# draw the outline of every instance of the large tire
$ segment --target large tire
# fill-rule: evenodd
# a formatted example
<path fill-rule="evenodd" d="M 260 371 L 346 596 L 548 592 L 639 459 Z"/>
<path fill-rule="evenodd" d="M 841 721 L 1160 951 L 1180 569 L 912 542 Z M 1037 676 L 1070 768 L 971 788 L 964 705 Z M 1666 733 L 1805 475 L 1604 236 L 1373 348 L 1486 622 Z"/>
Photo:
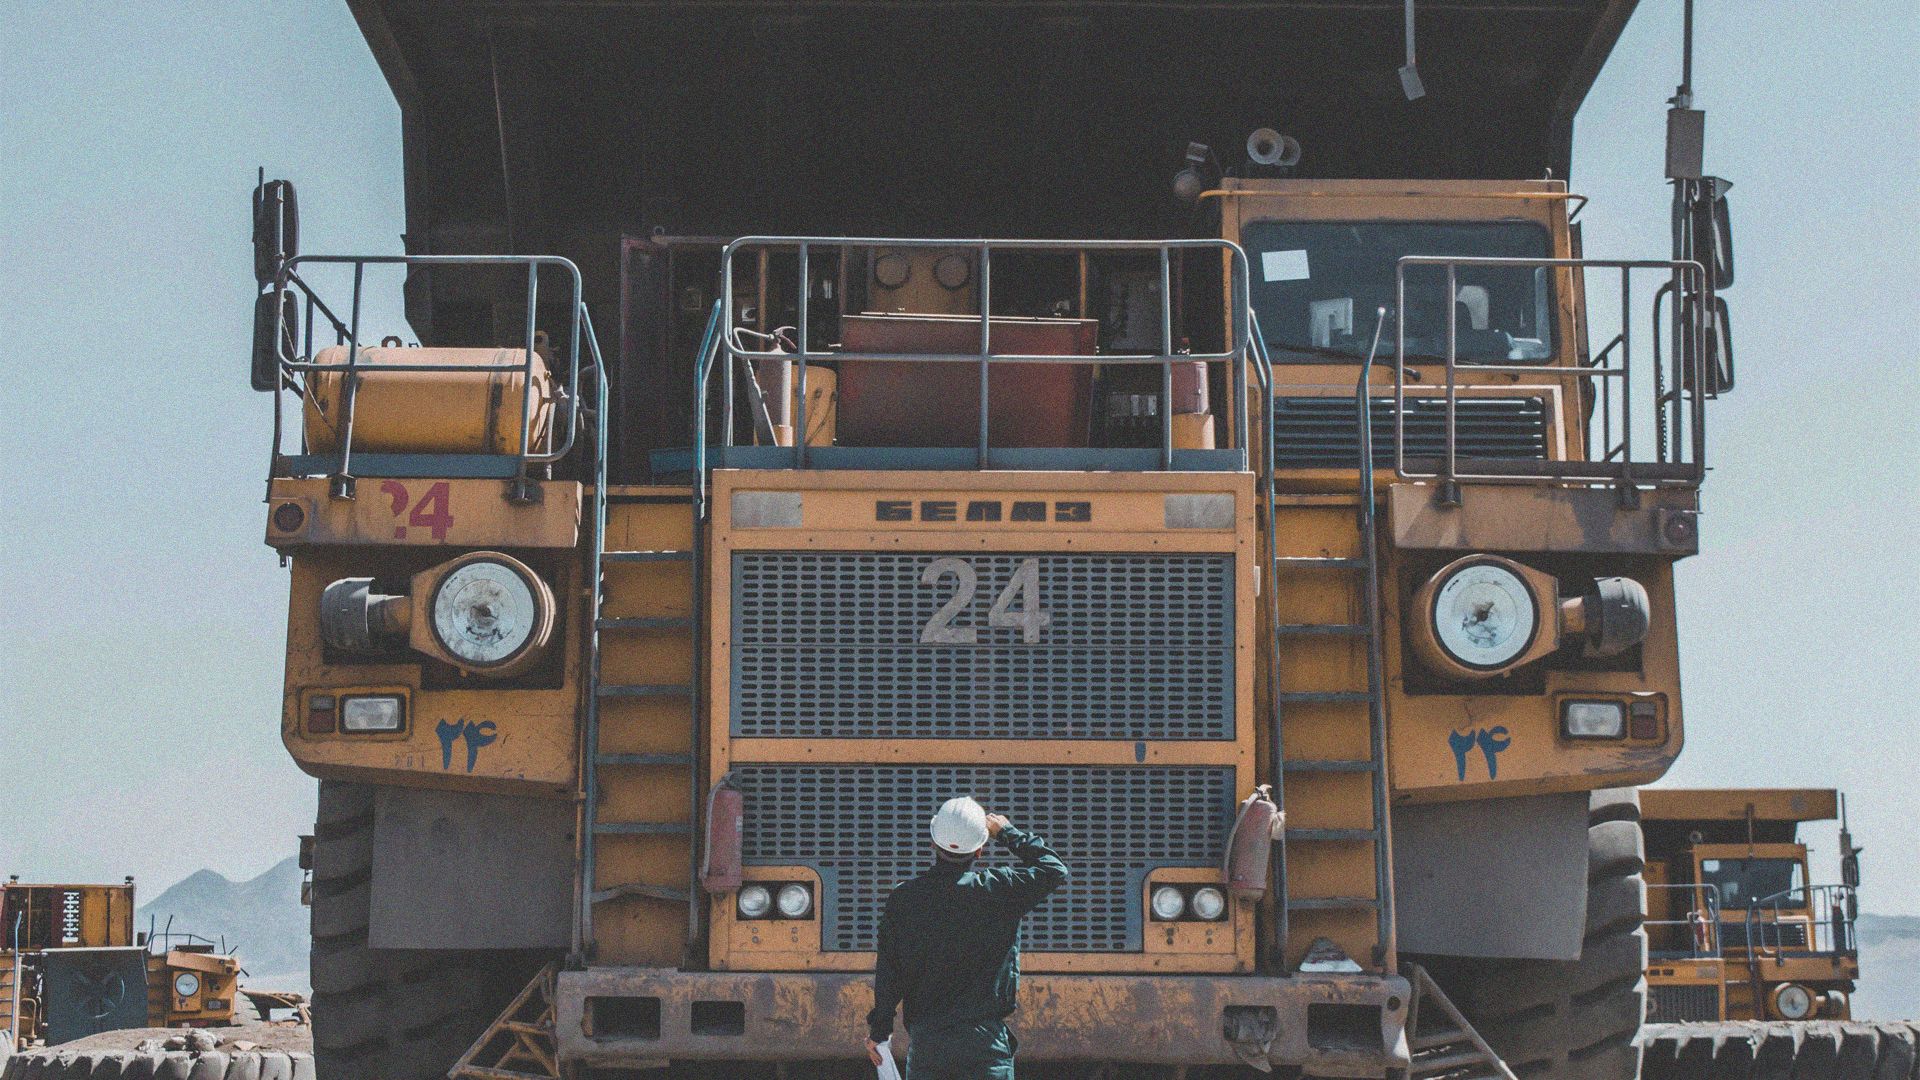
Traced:
<path fill-rule="evenodd" d="M 313 1056 L 301 1051 L 277 1050 L 224 1051 L 112 1050 L 81 1050 L 53 1047 L 17 1053 L 0 1068 L 0 1080 L 159 1080 L 166 1077 L 181 1080 L 316 1080 Z"/>
<path fill-rule="evenodd" d="M 322 780 L 314 834 L 310 964 L 314 1053 L 319 1075 L 329 1080 L 439 1080 L 551 956 L 536 950 L 374 950 L 368 945 L 375 791 L 372 785 Z"/>
<path fill-rule="evenodd" d="M 1521 1080 L 1636 1080 L 1642 1055 L 1636 1039 L 1644 1017 L 1646 961 L 1644 855 L 1636 792 L 1628 788 L 1594 792 L 1590 801 L 1587 915 L 1581 957 L 1574 961 L 1506 960 L 1442 957 L 1408 957 L 1423 966 Z"/>
<path fill-rule="evenodd" d="M 1648 1025 L 1644 1032 L 1644 1080 L 1911 1080 L 1920 1080 L 1920 1063 L 1915 1060 L 1920 1031 L 1912 1022 L 1878 1023 L 1847 1021 L 1732 1021 L 1728 1022 Z"/>

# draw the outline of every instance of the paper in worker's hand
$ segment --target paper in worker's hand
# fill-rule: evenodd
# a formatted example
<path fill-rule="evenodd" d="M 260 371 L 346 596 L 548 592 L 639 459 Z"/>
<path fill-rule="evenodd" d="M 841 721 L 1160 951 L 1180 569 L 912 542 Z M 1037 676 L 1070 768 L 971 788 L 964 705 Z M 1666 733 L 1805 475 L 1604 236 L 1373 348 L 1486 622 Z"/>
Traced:
<path fill-rule="evenodd" d="M 877 1080 L 902 1080 L 901 1074 L 891 1051 L 891 1038 L 875 1045 L 881 1058 L 877 1069 Z"/>

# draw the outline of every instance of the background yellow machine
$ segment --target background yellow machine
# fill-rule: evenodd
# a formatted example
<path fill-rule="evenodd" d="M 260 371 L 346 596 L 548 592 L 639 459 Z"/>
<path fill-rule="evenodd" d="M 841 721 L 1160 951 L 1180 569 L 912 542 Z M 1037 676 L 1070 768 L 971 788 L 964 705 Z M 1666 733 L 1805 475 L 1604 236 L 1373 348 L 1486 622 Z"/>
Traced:
<path fill-rule="evenodd" d="M 1706 401 L 1733 383 L 1720 288 L 1732 283 L 1724 184 L 1701 173 L 1696 112 L 1674 110 L 1675 249 L 1670 259 L 1584 260 L 1565 170 L 1572 113 L 1632 4 L 1547 16 L 1531 3 L 1422 14 L 1446 80 L 1382 70 L 1378 88 L 1351 80 L 1404 42 L 1399 10 L 1286 3 L 1089 11 L 1081 4 L 775 7 L 525 4 L 508 61 L 477 98 L 469 57 L 509 25 L 461 7 L 366 2 L 353 7 L 408 116 L 408 256 L 303 255 L 290 184 L 256 189 L 256 384 L 277 402 L 266 538 L 291 569 L 283 741 L 322 786 L 312 852 L 316 1049 L 329 1080 L 683 1065 L 692 1072 L 854 1058 L 884 891 L 925 861 L 924 821 L 942 799 L 965 792 L 1047 835 L 1074 870 L 1025 930 L 1021 1067 L 1117 1062 L 1155 1069 L 1277 1067 L 1338 1076 L 1633 1077 L 1645 958 L 1639 812 L 1631 787 L 1658 778 L 1683 745 L 1672 564 L 1696 550 Z M 1286 136 L 1250 104 L 1276 70 L 1289 71 Z M 406 298 L 409 327 L 371 325 L 381 279 Z M 500 153 L 467 157 L 482 120 Z"/>
<path fill-rule="evenodd" d="M 1858 914 L 1859 852 L 1843 825 L 1837 882 L 1812 877 L 1808 847 L 1796 833 L 1801 823 L 1842 818 L 1839 794 L 1832 789 L 1649 789 L 1641 792 L 1649 893 L 1649 1022 L 1671 1023 L 1729 1020 L 1850 1019 L 1850 997 L 1860 974 L 1854 923 Z"/>
<path fill-rule="evenodd" d="M 124 1028 L 221 1025 L 232 1022 L 240 966 L 234 957 L 216 954 L 210 945 L 193 944 L 150 952 L 147 934 L 134 931 L 135 891 L 132 879 L 113 885 L 24 884 L 13 878 L 0 885 L 0 939 L 0 1031 L 17 1047 L 40 1041 L 57 1044 L 97 1032 Z"/>

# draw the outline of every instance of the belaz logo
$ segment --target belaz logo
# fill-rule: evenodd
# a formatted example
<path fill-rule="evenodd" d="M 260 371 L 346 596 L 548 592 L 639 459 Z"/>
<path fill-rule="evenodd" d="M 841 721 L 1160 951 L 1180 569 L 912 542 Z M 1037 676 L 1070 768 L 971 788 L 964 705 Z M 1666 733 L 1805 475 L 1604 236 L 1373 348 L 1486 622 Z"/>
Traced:
<path fill-rule="evenodd" d="M 963 502 L 956 500 L 878 500 L 875 504 L 875 520 L 881 522 L 967 522 L 971 523 L 1026 522 L 1086 523 L 1092 520 L 1091 503 L 1087 501 L 1029 501 L 971 500 Z"/>

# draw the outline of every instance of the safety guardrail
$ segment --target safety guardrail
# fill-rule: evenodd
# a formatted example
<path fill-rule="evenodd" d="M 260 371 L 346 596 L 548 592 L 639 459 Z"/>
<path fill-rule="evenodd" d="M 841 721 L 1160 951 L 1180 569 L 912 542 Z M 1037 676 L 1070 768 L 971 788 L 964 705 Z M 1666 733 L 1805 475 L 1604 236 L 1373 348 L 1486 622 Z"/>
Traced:
<path fill-rule="evenodd" d="M 1406 318 L 1395 319 L 1395 470 L 1402 479 L 1437 480 L 1447 489 L 1462 481 L 1519 483 L 1571 482 L 1596 484 L 1694 486 L 1703 480 L 1706 460 L 1704 405 L 1708 392 L 1706 313 L 1711 306 L 1706 271 L 1692 260 L 1622 260 L 1414 255 L 1399 258 L 1396 268 L 1396 311 L 1407 311 L 1408 268 L 1432 267 L 1445 269 L 1446 346 L 1443 356 L 1408 355 Z M 1565 283 L 1592 271 L 1618 271 L 1621 330 L 1585 362 L 1570 366 L 1462 360 L 1459 354 L 1459 271 L 1464 268 L 1518 268 L 1551 271 Z M 1458 449 L 1458 401 L 1462 374 L 1526 376 L 1564 386 L 1571 401 L 1582 404 L 1591 393 L 1594 415 L 1584 418 L 1585 453 L 1553 459 L 1462 458 Z M 1443 364 L 1445 391 L 1444 448 L 1439 457 L 1407 453 L 1407 365 L 1436 360 Z M 1636 400 L 1632 280 L 1638 271 L 1660 272 L 1664 281 L 1653 291 L 1655 322 L 1652 354 L 1639 377 L 1652 383 L 1644 402 Z M 1675 296 L 1662 334 L 1658 301 Z M 1587 334 L 1587 326 L 1575 324 L 1576 342 Z M 1563 414 L 1581 413 L 1578 403 Z"/>
<path fill-rule="evenodd" d="M 819 362 L 971 363 L 978 365 L 980 418 L 975 448 L 979 467 L 987 468 L 991 459 L 990 400 L 991 367 L 997 364 L 1159 365 L 1162 369 L 1160 467 L 1173 467 L 1172 399 L 1174 363 L 1230 363 L 1234 387 L 1246 386 L 1249 306 L 1247 258 L 1238 244 L 1218 239 L 1128 240 L 1012 240 L 830 237 L 826 236 L 748 236 L 731 241 L 721 252 L 721 298 L 716 306 L 723 329 L 717 335 L 712 321 L 700 361 L 696 365 L 696 391 L 704 409 L 716 356 L 723 356 L 721 434 L 725 447 L 734 446 L 735 370 L 739 364 L 773 360 L 794 364 L 798 398 L 792 453 L 794 467 L 807 467 L 807 368 Z M 819 349 L 809 336 L 809 262 L 816 250 L 920 249 L 965 250 L 977 256 L 978 303 L 978 350 L 963 353 L 901 353 Z M 992 260 L 995 252 L 1100 253 L 1129 252 L 1158 253 L 1160 280 L 1160 349 L 1151 354 L 1009 354 L 992 352 L 990 334 L 993 319 Z M 797 257 L 795 338 L 793 351 L 742 347 L 728 322 L 737 310 L 734 293 L 734 260 L 743 252 L 763 253 L 792 251 Z M 1174 252 L 1219 251 L 1229 267 L 1227 347 L 1217 352 L 1175 352 L 1171 274 Z M 1248 417 L 1244 394 L 1235 391 L 1232 446 L 1240 453 L 1239 468 L 1246 470 Z M 703 415 L 696 426 L 695 469 L 704 468 L 707 433 Z"/>
<path fill-rule="evenodd" d="M 1854 922 L 1858 911 L 1857 891 L 1850 885 L 1828 884 L 1784 890 L 1751 902 L 1745 911 L 1743 944 L 1749 956 L 1771 956 L 1784 962 L 1784 954 L 1811 954 L 1858 953 Z M 1790 946 L 1783 941 L 1777 928 L 1769 938 L 1769 929 L 1786 926 L 1804 928 L 1806 941 Z"/>
<path fill-rule="evenodd" d="M 310 376 L 335 372 L 343 377 L 337 451 L 323 454 L 283 455 L 284 423 L 281 394 L 274 393 L 273 437 L 274 475 L 327 471 L 335 495 L 349 498 L 353 491 L 355 401 L 360 381 L 367 372 L 395 373 L 412 372 L 519 374 L 522 378 L 518 450 L 510 454 L 436 454 L 427 474 L 499 476 L 513 480 L 516 492 L 526 489 L 531 465 L 560 461 L 572 450 L 576 425 L 571 406 L 557 411 L 546 449 L 533 448 L 534 384 L 540 268 L 551 267 L 564 271 L 570 285 L 569 322 L 563 391 L 578 396 L 584 310 L 581 272 L 570 260 L 557 256 L 476 255 L 295 255 L 280 262 L 274 280 L 274 345 L 280 389 L 290 389 L 306 399 Z M 526 275 L 523 353 L 520 362 L 511 364 L 362 364 L 361 322 L 366 267 L 382 265 L 441 267 L 525 267 Z M 301 266 L 340 265 L 352 268 L 352 290 L 348 319 L 342 320 L 299 273 Z M 334 343 L 348 349 L 343 363 L 315 362 L 316 326 L 333 331 Z"/>

